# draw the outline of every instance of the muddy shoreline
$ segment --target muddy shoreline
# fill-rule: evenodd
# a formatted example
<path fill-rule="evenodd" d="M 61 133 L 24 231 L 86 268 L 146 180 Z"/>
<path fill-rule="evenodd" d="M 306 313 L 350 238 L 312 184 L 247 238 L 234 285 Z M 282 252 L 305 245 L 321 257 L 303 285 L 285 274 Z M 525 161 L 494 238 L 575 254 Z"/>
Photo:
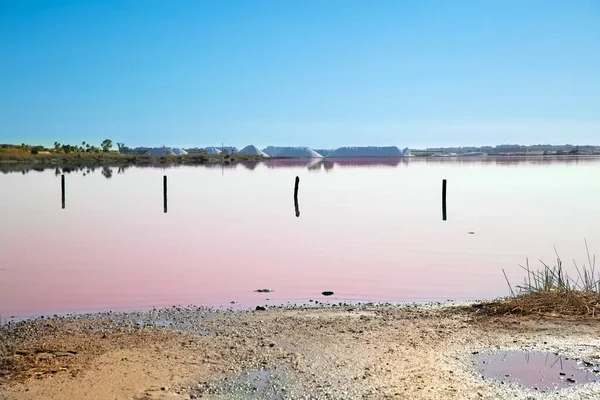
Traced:
<path fill-rule="evenodd" d="M 576 359 L 596 361 L 600 359 L 600 320 L 588 317 L 491 316 L 470 305 L 447 303 L 382 305 L 371 304 L 272 308 L 263 311 L 230 311 L 191 307 L 128 313 L 106 313 L 26 320 L 1 326 L 0 399 L 169 399 L 504 399 L 600 398 L 600 384 L 574 385 L 556 392 L 542 393 L 510 383 L 505 384 L 481 378 L 474 367 L 473 354 L 493 350 L 528 350 L 557 352 Z"/>

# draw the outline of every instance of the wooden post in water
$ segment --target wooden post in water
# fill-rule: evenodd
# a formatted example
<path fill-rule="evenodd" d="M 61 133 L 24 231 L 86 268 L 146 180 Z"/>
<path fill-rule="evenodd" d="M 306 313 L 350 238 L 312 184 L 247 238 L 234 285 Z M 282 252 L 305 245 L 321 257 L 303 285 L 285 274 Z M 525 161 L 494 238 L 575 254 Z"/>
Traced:
<path fill-rule="evenodd" d="M 299 178 L 298 175 L 295 179 L 294 196 L 294 201 L 296 217 L 299 217 L 300 215 L 298 200 L 298 192 L 299 182 Z"/>
<path fill-rule="evenodd" d="M 163 197 L 164 209 L 164 213 L 167 213 L 167 177 L 165 174 L 163 177 Z"/>
<path fill-rule="evenodd" d="M 442 184 L 442 217 L 443 221 L 446 221 L 447 219 L 446 198 L 447 186 L 447 182 L 446 179 L 443 179 Z"/>
<path fill-rule="evenodd" d="M 61 195 L 62 205 L 62 209 L 65 209 L 65 176 L 63 173 L 61 176 Z"/>

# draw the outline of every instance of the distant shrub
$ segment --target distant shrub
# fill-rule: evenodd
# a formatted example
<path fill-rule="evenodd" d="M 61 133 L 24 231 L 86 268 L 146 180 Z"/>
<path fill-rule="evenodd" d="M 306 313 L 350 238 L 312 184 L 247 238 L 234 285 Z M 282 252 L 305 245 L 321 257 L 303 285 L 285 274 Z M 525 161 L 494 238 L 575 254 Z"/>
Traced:
<path fill-rule="evenodd" d="M 8 158 L 9 160 L 20 161 L 24 161 L 25 159 L 26 158 L 21 155 L 12 153 L 13 154 L 8 154 Z"/>
<path fill-rule="evenodd" d="M 46 149 L 42 146 L 38 146 L 33 146 L 31 149 L 31 154 L 35 154 L 33 155 L 39 154 L 40 151 L 44 151 Z"/>

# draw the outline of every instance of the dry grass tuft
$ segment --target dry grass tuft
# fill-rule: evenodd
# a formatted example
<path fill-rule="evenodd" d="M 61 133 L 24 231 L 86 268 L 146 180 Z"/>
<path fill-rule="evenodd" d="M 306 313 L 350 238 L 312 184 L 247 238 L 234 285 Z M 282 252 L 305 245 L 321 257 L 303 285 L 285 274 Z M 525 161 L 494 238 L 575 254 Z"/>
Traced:
<path fill-rule="evenodd" d="M 569 290 L 551 290 L 524 294 L 474 306 L 481 313 L 488 315 L 532 315 L 556 317 L 565 316 L 575 316 L 600 317 L 600 293 Z"/>
<path fill-rule="evenodd" d="M 519 265 L 527 273 L 523 283 L 513 288 L 503 270 L 511 295 L 507 298 L 487 303 L 479 304 L 475 306 L 480 312 L 489 315 L 532 315 L 555 316 L 581 316 L 596 317 L 600 316 L 600 275 L 595 267 L 596 258 L 590 254 L 586 240 L 585 245 L 588 264 L 579 266 L 573 259 L 574 268 L 576 272 L 575 277 L 569 276 L 564 267 L 561 258 L 557 255 L 556 262 L 552 267 L 540 260 L 542 267 L 536 270 L 530 268 L 528 259 L 525 266 Z"/>

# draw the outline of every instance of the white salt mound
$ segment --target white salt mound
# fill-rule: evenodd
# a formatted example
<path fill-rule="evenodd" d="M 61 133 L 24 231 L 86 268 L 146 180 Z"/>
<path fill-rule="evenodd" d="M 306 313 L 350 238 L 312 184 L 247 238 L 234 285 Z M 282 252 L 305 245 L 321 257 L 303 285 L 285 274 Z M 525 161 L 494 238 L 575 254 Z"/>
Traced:
<path fill-rule="evenodd" d="M 220 154 L 221 152 L 221 150 L 215 147 L 207 147 L 203 150 L 206 150 L 208 154 Z"/>
<path fill-rule="evenodd" d="M 145 155 L 154 156 L 160 156 L 177 155 L 179 156 L 188 154 L 186 151 L 180 148 L 172 148 L 164 146 L 162 147 L 158 147 L 152 148 L 145 153 Z"/>
<path fill-rule="evenodd" d="M 403 150 L 396 146 L 368 146 L 364 147 L 340 147 L 326 156 L 329 157 L 401 157 L 410 155 L 410 151 L 407 147 Z"/>
<path fill-rule="evenodd" d="M 326 157 L 326 156 L 336 150 L 334 149 L 314 149 L 314 151 L 318 153 L 324 157 Z"/>
<path fill-rule="evenodd" d="M 308 147 L 291 147 L 273 146 L 269 146 L 262 151 L 271 157 L 297 158 L 322 158 L 322 155 L 316 152 Z"/>
<path fill-rule="evenodd" d="M 239 153 L 241 154 L 258 155 L 265 157 L 269 157 L 269 155 L 268 155 L 253 145 L 248 145 L 238 152 Z"/>

